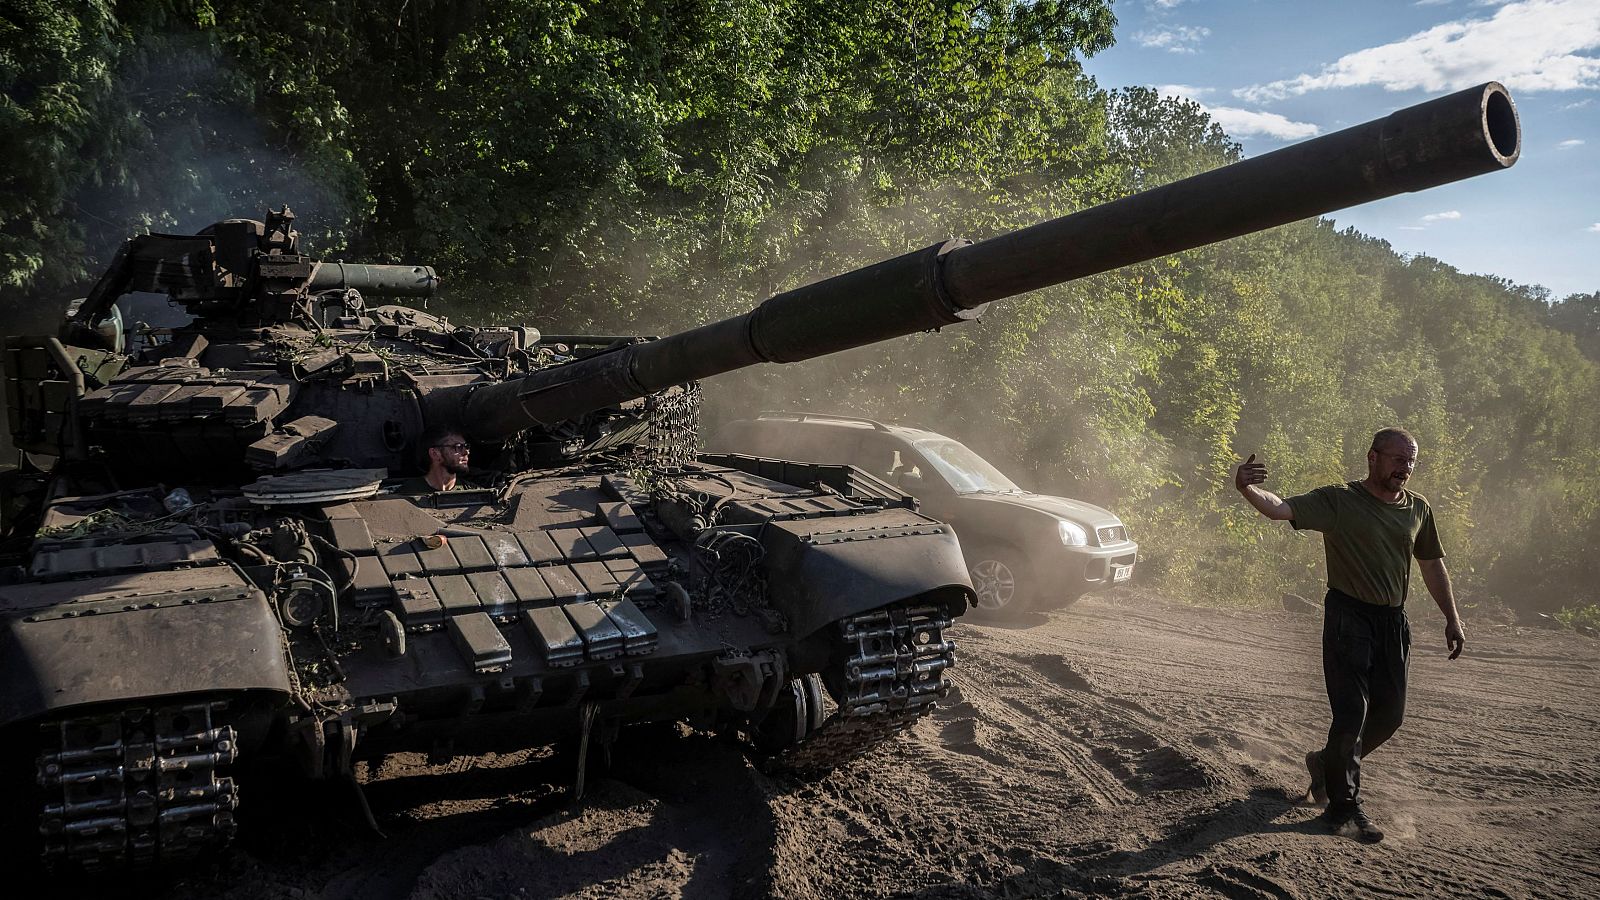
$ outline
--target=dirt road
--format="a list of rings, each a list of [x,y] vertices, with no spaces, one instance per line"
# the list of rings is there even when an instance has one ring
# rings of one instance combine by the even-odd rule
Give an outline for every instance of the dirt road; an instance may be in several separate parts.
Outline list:
[[[1324,834],[1300,800],[1304,750],[1321,743],[1326,719],[1317,648],[1319,621],[1287,614],[1196,609],[1125,594],[1087,600],[1021,628],[961,625],[956,688],[945,707],[866,759],[811,785],[757,773],[731,746],[709,736],[656,729],[625,737],[614,768],[573,812],[547,783],[565,778],[569,761],[542,753],[462,759],[441,768],[398,757],[367,777],[372,806],[389,839],[379,843],[326,823],[251,841],[223,867],[167,886],[167,896],[362,898],[719,897],[1048,897],[1052,896],[1247,897],[1600,897],[1600,643],[1571,633],[1479,626],[1463,659],[1446,662],[1437,612],[1417,608],[1410,713],[1399,735],[1367,764],[1364,792],[1388,839],[1375,847]]]

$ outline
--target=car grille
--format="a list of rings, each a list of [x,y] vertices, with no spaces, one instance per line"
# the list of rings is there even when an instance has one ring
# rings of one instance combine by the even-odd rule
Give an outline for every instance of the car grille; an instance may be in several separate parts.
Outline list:
[[[1097,529],[1097,540],[1100,545],[1105,545],[1127,541],[1126,526],[1118,525],[1116,526],[1101,527]]]

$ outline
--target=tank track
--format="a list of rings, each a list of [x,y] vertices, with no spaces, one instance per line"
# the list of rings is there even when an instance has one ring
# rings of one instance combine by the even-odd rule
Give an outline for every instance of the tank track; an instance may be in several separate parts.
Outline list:
[[[943,672],[955,664],[955,644],[942,636],[953,620],[940,607],[934,605],[896,604],[848,618],[839,623],[841,639],[848,654],[844,668],[844,691],[838,708],[815,730],[790,747],[766,758],[770,769],[805,775],[821,773],[847,763],[913,724],[950,691]]]
[[[39,823],[43,860],[47,866],[92,871],[140,869],[180,862],[225,845],[233,837],[237,790],[232,778],[218,775],[218,768],[235,762],[238,742],[233,727],[214,724],[225,703],[201,702],[170,706],[125,708],[104,714],[53,721],[40,726],[41,751],[37,760],[37,776],[43,799]]]

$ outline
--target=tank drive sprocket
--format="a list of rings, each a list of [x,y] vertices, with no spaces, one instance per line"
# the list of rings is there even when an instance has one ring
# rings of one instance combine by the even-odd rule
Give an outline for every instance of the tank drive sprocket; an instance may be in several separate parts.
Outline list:
[[[214,701],[165,706],[132,706],[95,715],[57,720],[40,725],[41,750],[37,758],[37,779],[43,800],[39,821],[44,861],[51,866],[101,871],[129,865],[142,867],[186,861],[226,845],[235,833],[234,813],[238,795],[233,778],[220,773],[236,762],[238,739],[232,726],[216,724],[226,704]]]

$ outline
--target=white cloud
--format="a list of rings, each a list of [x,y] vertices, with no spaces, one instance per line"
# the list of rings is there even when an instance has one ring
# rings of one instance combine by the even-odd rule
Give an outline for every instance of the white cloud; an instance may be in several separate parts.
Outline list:
[[[1212,106],[1202,103],[1202,107],[1231,137],[1262,136],[1285,140],[1293,140],[1311,137],[1321,132],[1316,124],[1293,121],[1279,114],[1221,106]]]
[[[1600,233],[1600,222],[1596,222],[1588,227],[1585,231],[1596,233]]]
[[[1182,84],[1164,84],[1155,86],[1156,92],[1162,96],[1170,96],[1198,101],[1207,94],[1213,93],[1214,88]]]
[[[1438,221],[1457,220],[1462,218],[1461,212],[1457,210],[1451,210],[1438,213],[1429,214],[1422,216],[1420,220],[1425,224],[1431,224]]]
[[[1415,0],[1414,6],[1428,6],[1447,5],[1454,0]]]
[[[1570,139],[1561,141],[1557,145],[1558,149],[1566,150],[1575,148],[1583,145],[1587,142],[1582,139]]]
[[[1181,84],[1165,84],[1154,88],[1159,94],[1192,101],[1200,105],[1205,112],[1233,138],[1258,136],[1286,140],[1304,139],[1319,134],[1321,130],[1316,124],[1292,121],[1280,114],[1207,104],[1201,97],[1213,92],[1213,88]]]
[[[1561,111],[1568,111],[1587,107],[1593,104],[1595,98],[1586,98],[1563,105],[1558,109]]]
[[[1133,36],[1144,47],[1163,49],[1175,53],[1193,53],[1198,52],[1194,46],[1210,34],[1210,29],[1203,26],[1177,26],[1172,28],[1155,31],[1145,31],[1137,33]]]
[[[1489,19],[1467,19],[1444,23],[1399,41],[1347,54],[1317,73],[1240,89],[1234,94],[1254,102],[1300,95],[1315,90],[1374,85],[1393,91],[1420,89],[1432,92],[1469,87],[1490,79],[1500,79],[1515,91],[1566,90],[1600,87],[1600,57],[1582,53],[1600,48],[1600,5],[1593,0],[1523,0],[1502,5]]]
[[[1150,6],[1154,8],[1165,9],[1172,9],[1188,1],[1186,0],[1151,0]]]

